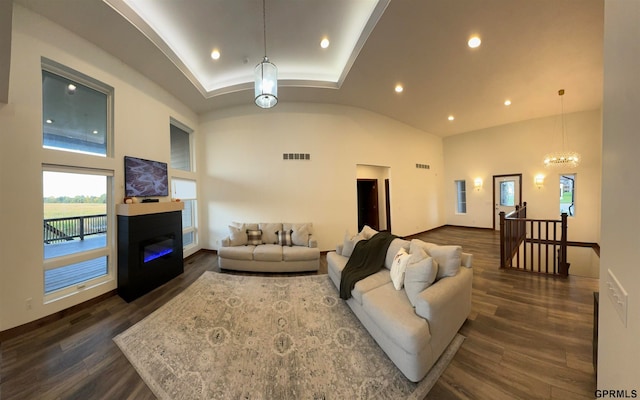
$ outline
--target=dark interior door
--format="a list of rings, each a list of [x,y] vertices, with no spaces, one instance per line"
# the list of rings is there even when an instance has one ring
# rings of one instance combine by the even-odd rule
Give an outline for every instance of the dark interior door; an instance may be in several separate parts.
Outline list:
[[[379,230],[379,219],[378,196],[378,183],[376,179],[357,179],[358,215],[358,230],[360,231],[365,224],[376,230]]]

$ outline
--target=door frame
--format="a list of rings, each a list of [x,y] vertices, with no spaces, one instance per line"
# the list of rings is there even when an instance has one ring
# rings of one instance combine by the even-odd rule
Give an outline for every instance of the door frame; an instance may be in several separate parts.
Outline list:
[[[511,174],[507,174],[493,175],[492,180],[492,196],[493,200],[491,204],[492,213],[493,229],[496,230],[496,217],[495,215],[496,211],[495,207],[496,203],[496,186],[495,181],[496,183],[496,178],[513,177],[518,177],[518,205],[522,207],[522,173],[515,173]]]

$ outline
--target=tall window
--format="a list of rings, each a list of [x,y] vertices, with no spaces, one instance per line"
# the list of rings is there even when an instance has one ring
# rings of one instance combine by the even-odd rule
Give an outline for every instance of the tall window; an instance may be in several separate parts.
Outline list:
[[[113,255],[111,229],[113,225],[112,206],[112,170],[103,170],[105,163],[102,157],[112,157],[112,118],[113,88],[85,75],[47,59],[42,59],[42,133],[42,146],[48,150],[43,153],[42,181],[43,205],[43,221],[42,228],[44,255],[43,260],[45,301],[51,301],[104,282],[113,278]],[[82,154],[64,161],[65,166],[59,165],[60,152],[73,152]]]
[[[192,171],[191,165],[190,134],[184,129],[178,127],[176,123],[170,123],[170,130],[171,152],[171,168],[186,171]]]
[[[560,176],[560,213],[566,213],[570,216],[575,216],[575,205],[576,183],[576,174],[566,174]]]
[[[184,208],[182,214],[183,238],[183,248],[188,249],[197,245],[198,240],[197,233],[197,189],[195,175],[193,172],[193,164],[191,148],[191,144],[192,130],[177,121],[172,119],[170,123],[171,160],[172,176],[172,197],[180,199],[184,204]]]
[[[466,214],[467,210],[466,205],[466,180],[455,180],[456,190],[456,212],[460,214]]]
[[[187,248],[195,246],[197,243],[196,210],[197,190],[195,181],[176,178],[172,178],[172,194],[174,198],[178,198],[185,203],[182,213],[183,243],[183,247]]]

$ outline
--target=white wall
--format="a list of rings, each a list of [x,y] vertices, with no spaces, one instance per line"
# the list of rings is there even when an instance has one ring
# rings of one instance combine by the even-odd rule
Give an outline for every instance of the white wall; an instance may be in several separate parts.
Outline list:
[[[217,248],[217,242],[228,234],[228,224],[233,221],[260,222],[313,222],[320,250],[332,250],[343,238],[346,229],[355,234],[357,223],[356,164],[390,166],[392,210],[392,226],[395,234],[407,235],[438,227],[444,223],[442,187],[443,160],[441,139],[388,118],[358,108],[308,103],[290,104],[283,102],[273,109],[261,111],[252,104],[210,113],[201,118],[199,147],[203,155],[200,160],[203,211],[209,231],[207,248]],[[283,161],[282,153],[311,153],[311,161]],[[417,169],[415,163],[431,164],[431,170]]]
[[[0,180],[1,184],[0,233],[0,330],[5,330],[70,307],[116,288],[115,273],[113,280],[98,287],[88,289],[49,304],[43,304],[42,181],[42,163],[95,166],[114,172],[115,202],[121,202],[123,197],[123,155],[132,155],[166,162],[170,161],[169,121],[171,116],[196,129],[198,123],[197,116],[165,91],[119,61],[81,38],[16,4],[14,10],[9,104],[0,106]],[[114,119],[115,141],[114,157],[96,157],[42,149],[42,98],[41,57],[46,57],[94,78],[115,88],[115,102]],[[33,298],[33,307],[28,311],[25,300]]]
[[[640,214],[637,210],[637,200],[640,196],[640,158],[637,153],[640,146],[640,75],[640,2],[629,0],[610,0],[605,3],[603,134],[602,246],[601,250],[598,374],[598,389],[623,389],[640,391],[640,273],[638,267],[640,256],[639,236]],[[607,272],[610,268],[628,294],[627,325],[623,324],[607,294]]]
[[[559,219],[559,171],[544,169],[543,158],[546,153],[561,150],[560,131],[560,115],[494,127],[444,138],[443,142],[445,166],[446,224],[488,228],[493,228],[493,175],[522,174],[522,200],[528,202],[528,218]],[[582,163],[573,172],[577,173],[576,216],[569,218],[569,241],[599,242],[600,234],[601,150],[601,110],[565,114],[567,141],[567,148],[582,154]],[[454,180],[467,180],[467,214],[462,215],[456,214],[456,193]],[[538,174],[546,175],[544,185],[540,190],[534,185],[534,177]],[[483,188],[479,191],[473,190],[473,180],[478,177],[483,178]]]

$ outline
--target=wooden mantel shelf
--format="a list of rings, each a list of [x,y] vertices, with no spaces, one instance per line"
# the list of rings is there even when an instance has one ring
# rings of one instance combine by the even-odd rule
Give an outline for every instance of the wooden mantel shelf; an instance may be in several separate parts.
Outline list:
[[[168,212],[184,210],[184,202],[157,202],[155,203],[144,203],[122,204],[116,204],[116,214],[124,216],[134,216]]]

